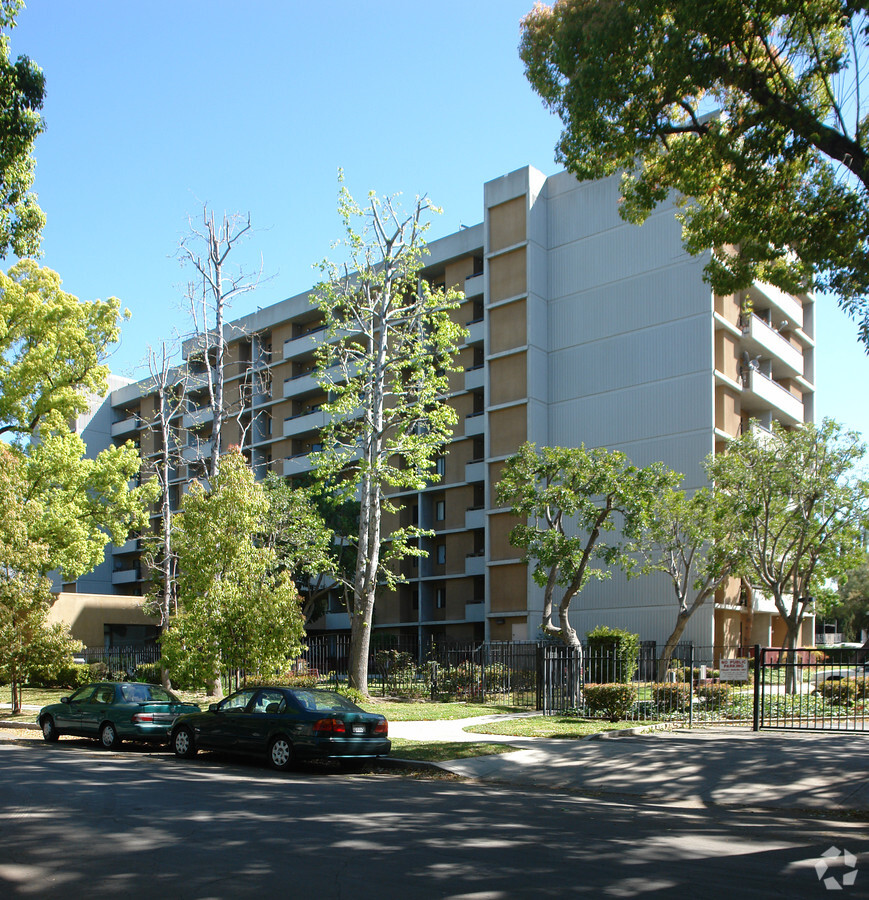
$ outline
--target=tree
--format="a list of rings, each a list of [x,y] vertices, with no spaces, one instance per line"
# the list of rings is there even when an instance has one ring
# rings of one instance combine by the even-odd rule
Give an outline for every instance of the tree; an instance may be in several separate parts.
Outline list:
[[[854,473],[866,450],[855,432],[846,432],[836,423],[826,418],[820,426],[809,424],[792,432],[775,423],[769,433],[754,426],[729,444],[726,452],[710,458],[706,467],[728,515],[733,518],[743,536],[742,574],[770,593],[787,629],[786,647],[791,653],[799,644],[801,626],[806,614],[812,610],[813,592],[830,580],[836,580],[857,562],[862,553],[861,536],[869,526],[869,484]],[[792,673],[786,688],[792,691],[795,686]]]
[[[558,0],[550,7],[538,4],[523,20],[520,51],[530,83],[565,125],[556,155],[580,179],[599,178],[624,169],[621,214],[637,224],[676,191],[685,247],[691,254],[713,251],[705,275],[718,294],[728,295],[760,278],[793,293],[814,287],[835,292],[843,309],[857,320],[860,340],[869,350],[869,175],[866,119],[861,105],[864,52],[869,38],[865,6],[841,0],[642,0],[602,3],[597,0]]]
[[[864,641],[864,634],[869,628],[869,555],[864,554],[862,560],[841,577],[836,590],[828,592],[824,598],[823,611],[824,618],[836,619],[842,623],[842,632],[846,641]]]
[[[17,14],[23,4],[21,0],[0,0],[0,111],[0,258],[6,258],[10,251],[17,257],[36,256],[39,249],[41,231],[45,219],[35,195],[30,192],[34,177],[35,164],[32,155],[35,139],[45,128],[40,113],[44,101],[45,83],[41,69],[26,56],[21,56],[13,63],[10,59],[10,47],[8,31],[14,28]]]
[[[211,449],[208,473],[211,478],[216,476],[223,451],[223,427],[225,421],[244,408],[244,384],[235,410],[225,399],[227,335],[226,330],[226,312],[233,299],[256,288],[259,283],[259,275],[251,276],[230,265],[229,257],[251,229],[250,215],[224,215],[220,223],[216,224],[213,212],[203,205],[201,225],[195,225],[190,220],[190,234],[180,243],[179,254],[182,262],[193,266],[198,279],[188,285],[187,299],[196,334],[190,355],[202,362],[202,371],[199,375],[203,381],[211,414]]]
[[[648,525],[656,495],[678,484],[679,476],[658,463],[642,468],[634,467],[622,452],[603,449],[544,447],[538,450],[534,444],[526,443],[507,462],[496,490],[499,503],[508,505],[520,521],[511,531],[510,542],[524,551],[526,563],[533,564],[533,580],[544,589],[542,628],[544,634],[554,635],[581,652],[581,643],[569,619],[570,604],[591,579],[607,580],[614,566],[629,567],[629,541]],[[552,623],[556,589],[562,588],[558,609],[558,627]]]
[[[43,574],[49,564],[49,552],[35,537],[40,514],[39,507],[26,499],[21,490],[24,481],[20,456],[11,449],[0,443],[0,496],[4,497],[0,515],[0,671],[11,686],[12,714],[21,712],[20,685],[31,668],[42,665],[55,665],[71,660],[75,644],[60,624],[48,625],[47,615],[51,605],[50,580]]]
[[[704,487],[690,495],[681,490],[667,489],[654,498],[647,525],[638,534],[630,549],[637,559],[630,558],[629,570],[646,574],[656,571],[663,572],[671,581],[677,606],[675,625],[666,641],[658,662],[658,680],[664,681],[674,651],[690,619],[703,604],[728,582],[738,565],[740,550],[740,535],[734,531],[738,520],[731,517],[718,499],[719,495]]]
[[[89,460],[84,442],[69,428],[69,422],[88,409],[89,399],[106,393],[108,369],[102,361],[119,335],[120,306],[117,300],[82,302],[62,290],[59,275],[25,259],[0,276],[0,311],[5,327],[0,333],[0,434],[10,438],[20,459],[24,498],[41,510],[30,532],[34,540],[45,548],[48,557],[44,572],[58,567],[72,581],[101,562],[108,539],[123,543],[130,531],[147,524],[147,506],[155,497],[153,485],[128,486],[130,481],[138,478],[141,462],[133,444],[108,448]]]
[[[291,571],[278,569],[275,551],[260,540],[267,527],[269,507],[265,491],[256,481],[241,452],[233,447],[224,457],[208,491],[198,482],[193,482],[178,515],[176,543],[179,564],[178,593],[180,611],[161,642],[172,671],[184,670],[201,683],[213,681],[218,675],[269,678],[281,672],[301,652],[304,624]]]
[[[455,370],[454,358],[465,331],[449,318],[463,295],[453,290],[433,290],[420,275],[425,248],[423,215],[434,210],[426,198],[418,199],[412,212],[404,215],[394,200],[369,194],[367,209],[360,208],[342,185],[338,207],[345,227],[349,262],[341,266],[326,261],[320,266],[327,278],[313,292],[328,327],[318,357],[318,376],[330,399],[324,406],[328,422],[323,434],[323,451],[317,458],[318,475],[343,498],[359,501],[359,528],[355,537],[356,565],[352,581],[351,636],[349,675],[351,685],[366,695],[368,690],[368,659],[376,591],[379,587],[392,588],[400,578],[391,565],[410,553],[424,553],[410,542],[426,533],[413,526],[383,532],[383,513],[396,513],[401,507],[387,496],[387,489],[419,489],[436,480],[435,459],[450,437],[457,414],[444,400],[448,392],[447,373]],[[354,220],[362,219],[362,229],[354,231]]]

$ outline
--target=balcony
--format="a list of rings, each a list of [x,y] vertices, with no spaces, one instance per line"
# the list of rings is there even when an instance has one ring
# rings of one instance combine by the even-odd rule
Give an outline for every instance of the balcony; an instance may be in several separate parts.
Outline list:
[[[203,406],[191,410],[183,415],[182,420],[183,428],[190,429],[199,427],[206,423],[213,421],[214,416],[213,411],[210,406],[208,407]]]
[[[465,576],[474,576],[485,575],[486,569],[486,560],[485,555],[467,555],[465,561]]]
[[[318,409],[292,417],[285,419],[283,426],[283,437],[288,438],[314,431],[318,431],[325,427],[327,420],[326,412]]]
[[[138,430],[140,423],[138,416],[134,415],[120,421],[113,423],[111,427],[111,435],[113,438],[133,434]]]
[[[479,508],[467,509],[465,515],[465,528],[469,530],[477,529],[481,529],[485,527],[486,519],[486,511],[483,507]]]
[[[771,359],[773,375],[779,377],[794,377],[803,374],[803,357],[801,351],[792,345],[777,331],[753,313],[743,329],[743,346],[750,356],[760,356]]]
[[[284,398],[289,398],[318,390],[321,390],[317,375],[313,372],[309,372],[304,374],[286,379],[284,380],[283,393]]]
[[[484,602],[471,602],[465,604],[465,620],[469,622],[485,622],[485,613],[486,611]]]
[[[465,417],[464,430],[464,436],[467,437],[482,435],[485,431],[486,425],[486,415],[482,412],[469,414]]]
[[[284,477],[288,477],[302,474],[311,471],[313,467],[312,459],[310,454],[301,454],[296,456],[285,458],[283,464],[283,473]]]
[[[787,320],[789,327],[802,328],[804,323],[802,302],[792,296],[771,285],[756,280],[748,291],[755,308],[760,308],[768,304],[772,308],[773,316],[773,324],[780,325],[782,320]]]
[[[469,462],[465,464],[465,481],[468,483],[481,482],[485,481],[486,475],[486,462],[481,460]]]
[[[466,339],[466,344],[469,345],[483,343],[485,338],[485,322],[482,320],[467,323],[468,335]]]
[[[139,551],[139,542],[137,538],[131,538],[121,545],[112,545],[112,554],[125,554]]]
[[[199,444],[186,447],[182,451],[182,456],[187,462],[192,462],[206,459],[210,457],[213,449],[213,441],[206,441]]]
[[[774,418],[787,425],[795,425],[804,421],[804,406],[802,402],[783,387],[756,369],[749,369],[743,376],[742,410],[752,414],[772,409]]]
[[[132,567],[117,570],[112,573],[112,585],[130,584],[135,582],[141,580],[141,568],[137,565]]]
[[[481,365],[465,370],[464,380],[465,390],[469,391],[477,389],[481,389],[484,387],[485,373],[485,367]]]
[[[484,290],[484,277],[482,272],[480,272],[465,278],[464,289],[464,293],[466,297],[474,297],[482,294]]]

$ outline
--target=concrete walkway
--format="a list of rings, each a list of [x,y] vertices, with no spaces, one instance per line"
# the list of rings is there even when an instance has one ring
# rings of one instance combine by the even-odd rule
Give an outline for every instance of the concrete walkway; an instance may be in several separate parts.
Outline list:
[[[754,732],[744,727],[730,727],[660,730],[643,733],[610,732],[579,740],[529,738],[474,734],[462,729],[483,721],[507,717],[480,717],[473,719],[436,722],[390,722],[390,736],[418,740],[506,742],[520,749],[515,752],[440,763],[442,769],[467,777],[597,795],[631,796],[660,803],[691,807],[720,806],[838,811],[858,810],[869,814],[869,733],[773,731]]]

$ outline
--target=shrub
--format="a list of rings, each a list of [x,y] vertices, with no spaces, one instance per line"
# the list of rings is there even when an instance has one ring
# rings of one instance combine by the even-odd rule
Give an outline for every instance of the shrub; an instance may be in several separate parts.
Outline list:
[[[685,683],[659,683],[654,686],[653,693],[655,706],[660,711],[683,711],[687,709],[691,699],[692,693],[691,685]]]
[[[603,684],[586,684],[583,690],[586,709],[593,713],[604,713],[614,722],[625,717],[637,699],[637,691],[634,685],[619,683],[608,683]]]
[[[587,633],[588,650],[587,681],[594,683],[628,683],[632,680],[637,668],[640,642],[639,635],[605,626],[600,626]]]
[[[733,693],[733,686],[727,683],[720,683],[718,684],[702,684],[697,687],[696,692],[697,697],[704,702],[707,706],[718,707],[722,707],[728,704]]]
[[[162,671],[162,663],[158,661],[153,663],[143,663],[138,665],[135,671],[135,676],[138,681],[156,685],[161,683]]]
[[[62,663],[56,666],[32,670],[28,675],[27,680],[28,685],[32,687],[49,688],[64,688],[73,689],[87,684],[91,681],[89,668],[87,664],[71,663]]]
[[[336,692],[350,700],[352,702],[361,705],[365,703],[367,699],[360,691],[345,684],[342,684],[337,687]]]
[[[852,705],[858,700],[865,700],[869,695],[869,687],[865,678],[845,678],[841,679],[828,679],[817,688],[817,692],[832,704],[841,705]]]

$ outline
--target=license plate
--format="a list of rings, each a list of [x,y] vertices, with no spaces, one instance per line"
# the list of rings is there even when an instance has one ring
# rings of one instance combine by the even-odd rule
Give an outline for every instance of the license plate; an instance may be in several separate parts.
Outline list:
[[[352,734],[365,734],[367,729],[365,725],[352,725]]]

